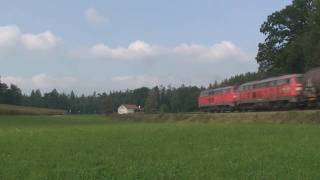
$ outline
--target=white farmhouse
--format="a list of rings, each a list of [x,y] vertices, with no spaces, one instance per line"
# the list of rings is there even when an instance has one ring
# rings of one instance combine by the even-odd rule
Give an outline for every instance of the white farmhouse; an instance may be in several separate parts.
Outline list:
[[[137,105],[124,104],[122,105],[118,108],[118,114],[131,114],[136,112],[139,111],[139,107],[135,106]]]

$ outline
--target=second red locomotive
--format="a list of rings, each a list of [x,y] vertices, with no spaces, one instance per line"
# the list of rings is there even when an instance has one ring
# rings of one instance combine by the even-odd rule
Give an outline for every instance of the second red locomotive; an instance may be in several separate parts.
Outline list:
[[[239,110],[256,109],[268,109],[272,108],[276,109],[281,108],[289,108],[301,105],[303,101],[303,75],[299,74],[294,74],[292,75],[288,75],[279,77],[271,78],[260,81],[252,82],[244,84],[238,87],[237,92],[237,104]]]

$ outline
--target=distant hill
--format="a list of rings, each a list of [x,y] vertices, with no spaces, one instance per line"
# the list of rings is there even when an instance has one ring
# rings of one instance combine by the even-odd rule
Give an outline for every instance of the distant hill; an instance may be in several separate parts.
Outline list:
[[[65,114],[65,111],[61,110],[54,109],[38,108],[32,107],[16,106],[12,105],[0,104],[0,115],[61,115]]]

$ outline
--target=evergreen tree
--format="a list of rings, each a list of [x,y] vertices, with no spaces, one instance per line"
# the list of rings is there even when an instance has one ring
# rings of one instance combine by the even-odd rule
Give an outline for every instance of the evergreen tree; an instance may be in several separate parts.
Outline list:
[[[5,103],[5,96],[8,89],[8,86],[4,83],[1,82],[1,76],[0,79],[0,103]]]
[[[44,98],[45,106],[49,108],[55,108],[57,109],[62,106],[60,106],[59,98],[59,94],[57,90],[55,89],[51,91],[52,92],[46,93],[44,94]]]
[[[20,105],[22,100],[22,94],[20,89],[15,85],[11,84],[9,89],[7,89],[6,93],[5,91],[4,103],[9,104],[16,105]]]
[[[154,113],[158,111],[159,107],[159,89],[160,88],[156,87],[154,88],[149,92],[145,102],[145,104],[144,108],[146,113]]]
[[[40,90],[38,89],[36,90],[32,90],[31,94],[30,95],[30,100],[31,106],[38,107],[43,107],[44,104],[43,103],[42,94]]]

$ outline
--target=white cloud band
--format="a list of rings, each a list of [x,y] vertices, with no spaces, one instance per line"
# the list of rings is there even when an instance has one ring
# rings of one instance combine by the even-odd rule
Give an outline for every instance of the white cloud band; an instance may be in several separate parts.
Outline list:
[[[196,44],[188,44],[184,43],[172,48],[157,46],[159,45],[152,45],[140,40],[138,40],[125,47],[119,47],[113,48],[103,43],[97,44],[85,50],[76,51],[71,54],[76,57],[85,57],[89,59],[95,59],[118,60],[129,60],[158,59],[162,59],[183,60],[191,62],[215,62],[227,60],[249,60],[253,59],[239,47],[230,41],[223,41],[219,43],[215,44],[211,46],[207,46]]]
[[[23,51],[41,52],[45,52],[50,51],[57,48],[62,45],[62,39],[52,33],[53,32],[48,31],[38,34],[25,33],[21,33],[20,28],[15,25],[11,25],[7,26],[0,26],[0,47],[2,51],[0,50],[3,54],[3,49],[6,52],[14,51],[18,51],[25,50]]]
[[[5,76],[1,78],[1,82],[2,81],[8,84],[14,84],[19,86],[19,87],[29,91],[32,89],[40,89],[44,91],[50,91],[53,89],[67,90],[65,89],[71,90],[79,83],[77,79],[73,77],[68,76],[60,77],[56,77],[50,76],[44,73],[40,73],[35,75],[31,77],[25,77],[9,76]]]

